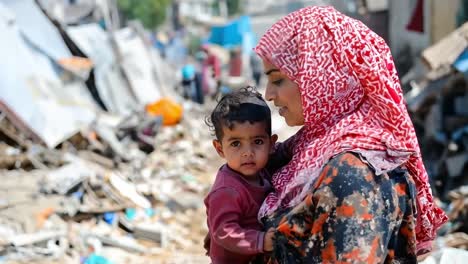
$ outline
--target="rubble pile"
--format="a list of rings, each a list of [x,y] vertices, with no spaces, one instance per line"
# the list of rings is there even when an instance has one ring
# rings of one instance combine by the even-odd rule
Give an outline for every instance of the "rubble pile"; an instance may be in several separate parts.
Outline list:
[[[53,150],[44,148],[20,133],[8,133],[12,128],[6,117],[0,124],[1,147],[0,162],[1,166],[0,209],[0,263],[13,263],[17,261],[45,261],[44,263],[75,263],[96,263],[94,258],[105,258],[111,263],[182,263],[188,260],[192,263],[206,263],[207,259],[203,255],[203,239],[207,231],[203,198],[220,161],[211,149],[211,134],[200,118],[206,116],[206,109],[189,102],[184,102],[185,115],[181,122],[174,126],[158,126],[152,144],[153,152],[145,154],[148,143],[124,138],[110,142],[110,138],[118,139],[123,127],[127,134],[138,134],[141,126],[131,126],[127,119],[117,126],[93,129],[77,134]],[[106,128],[108,133],[102,138],[103,132]]]
[[[414,67],[401,79],[408,105],[408,109],[416,129],[424,161],[433,189],[433,193],[437,201],[449,216],[449,223],[442,227],[435,245],[436,250],[430,258],[423,263],[455,263],[457,258],[464,259],[468,258],[467,252],[468,216],[468,109],[468,40],[468,22],[437,43],[423,51],[421,62]]]
[[[468,107],[468,84],[466,79],[468,75],[468,66],[467,62],[468,48],[467,42],[468,32],[468,23],[423,52],[422,59],[429,67],[419,64],[412,69],[402,80],[406,92],[405,96],[408,103],[408,109],[410,113],[418,135],[426,167],[435,188],[436,196],[448,203],[448,195],[450,191],[459,186],[468,184]]]
[[[8,67],[0,67],[1,74],[10,77],[0,79],[0,182],[0,263],[32,262],[39,263],[206,263],[202,245],[207,231],[203,198],[220,161],[211,147],[211,134],[202,121],[213,105],[202,106],[185,101],[176,94],[174,88],[179,82],[175,67],[162,57],[154,45],[150,32],[145,30],[137,20],[121,26],[117,16],[111,14],[116,6],[104,5],[85,6],[81,1],[76,3],[54,2],[54,7],[35,0],[20,0],[0,2],[2,41],[1,56],[8,61]],[[61,15],[70,12],[76,15],[71,24]],[[89,17],[89,8],[97,15]]]
[[[222,161],[212,147],[212,135],[203,121],[215,103],[209,99],[203,106],[183,100],[176,92],[181,79],[175,68],[157,51],[149,33],[136,20],[119,29],[118,18],[107,4],[60,10],[33,0],[0,1],[2,37],[0,55],[9,65],[0,68],[0,74],[12,77],[0,79],[0,263],[106,263],[209,263],[202,246],[207,229],[203,200]],[[424,264],[462,262],[468,258],[468,22],[444,39],[423,51],[421,60],[401,79],[409,112],[414,123],[436,201],[448,214],[450,221],[441,228],[432,254],[419,258]],[[283,141],[298,128],[288,128],[282,120],[273,122],[273,130]],[[167,47],[166,59],[184,54],[184,47],[174,44]],[[245,79],[237,76],[222,81],[232,88],[244,85]],[[222,58],[228,56],[225,50],[218,50],[213,46],[211,51]],[[89,16],[90,8],[100,19]],[[63,1],[52,1],[59,7]],[[273,118],[281,119],[275,111]]]

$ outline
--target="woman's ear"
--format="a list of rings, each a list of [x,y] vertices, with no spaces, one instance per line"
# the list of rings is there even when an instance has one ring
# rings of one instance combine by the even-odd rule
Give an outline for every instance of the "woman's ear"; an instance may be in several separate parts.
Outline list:
[[[224,153],[222,149],[222,146],[220,141],[215,139],[215,140],[212,141],[212,143],[214,147],[218,154],[221,158],[225,158]]]

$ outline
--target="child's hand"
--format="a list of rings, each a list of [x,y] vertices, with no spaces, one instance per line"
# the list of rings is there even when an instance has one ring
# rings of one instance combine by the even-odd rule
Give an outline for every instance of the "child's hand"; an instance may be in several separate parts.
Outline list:
[[[264,237],[264,243],[263,245],[265,253],[273,250],[273,241],[275,229],[274,228],[270,228],[266,233]]]

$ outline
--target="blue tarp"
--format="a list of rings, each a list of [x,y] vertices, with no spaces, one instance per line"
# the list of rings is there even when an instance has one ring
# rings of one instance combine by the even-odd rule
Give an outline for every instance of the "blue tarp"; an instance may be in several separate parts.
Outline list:
[[[453,64],[453,65],[456,69],[462,73],[467,73],[468,71],[468,49],[465,49],[463,52],[457,59]]]
[[[244,43],[247,38],[248,42],[252,42],[253,36],[250,17],[248,16],[242,16],[237,19],[232,21],[224,26],[214,26],[211,28],[211,32],[210,36],[208,40],[209,43],[217,44],[226,48],[230,48],[241,45],[245,45]]]

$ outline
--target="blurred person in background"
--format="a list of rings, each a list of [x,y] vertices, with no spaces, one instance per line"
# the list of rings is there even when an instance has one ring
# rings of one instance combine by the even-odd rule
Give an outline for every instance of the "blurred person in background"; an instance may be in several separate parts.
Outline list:
[[[240,77],[242,74],[242,54],[240,49],[239,48],[235,48],[230,51],[229,70],[229,76],[234,77]]]
[[[261,78],[263,73],[262,72],[263,69],[261,60],[259,58],[256,54],[252,54],[250,57],[250,65],[252,73],[252,77],[257,87],[260,85]]]
[[[203,54],[204,59],[202,65],[201,75],[202,81],[202,87],[204,95],[208,95],[214,99],[218,95],[221,82],[221,64],[220,60],[210,49],[208,45],[205,44],[201,46],[201,50]]]
[[[194,65],[189,62],[182,67],[182,87],[183,97],[187,99],[190,99],[195,101],[195,92],[196,94],[195,80],[196,70]]]

